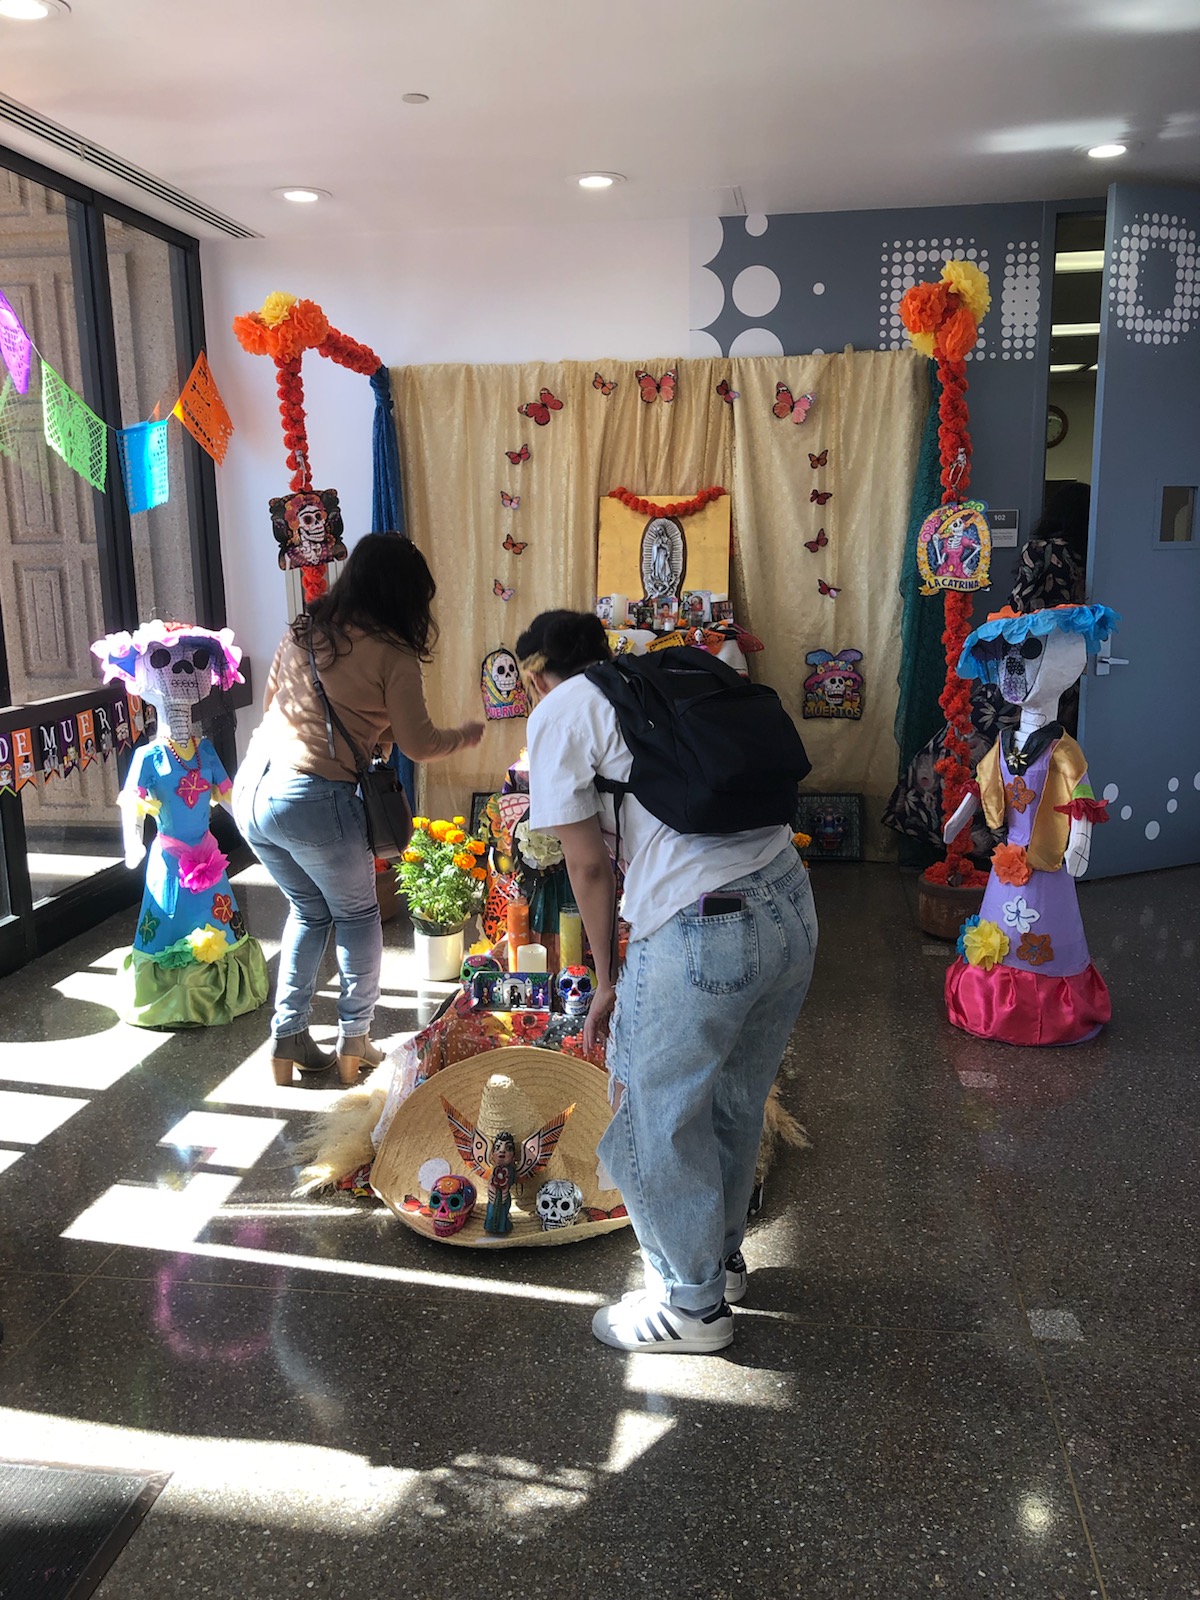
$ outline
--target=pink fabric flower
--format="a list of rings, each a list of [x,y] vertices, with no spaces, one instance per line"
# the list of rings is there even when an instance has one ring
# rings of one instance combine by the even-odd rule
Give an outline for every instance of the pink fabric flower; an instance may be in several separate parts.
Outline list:
[[[212,833],[208,832],[196,846],[184,846],[178,853],[180,885],[190,892],[199,893],[211,888],[221,879],[228,866],[228,859],[220,850]]]

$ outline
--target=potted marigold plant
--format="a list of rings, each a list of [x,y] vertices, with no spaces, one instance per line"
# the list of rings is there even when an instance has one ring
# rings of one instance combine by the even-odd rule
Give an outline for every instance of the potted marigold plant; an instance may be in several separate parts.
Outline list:
[[[431,979],[450,980],[459,976],[463,957],[463,930],[467,921],[483,905],[487,873],[482,861],[487,845],[465,832],[465,817],[455,817],[449,821],[415,817],[413,836],[396,870],[400,892],[405,896],[414,928],[414,943],[420,975]]]

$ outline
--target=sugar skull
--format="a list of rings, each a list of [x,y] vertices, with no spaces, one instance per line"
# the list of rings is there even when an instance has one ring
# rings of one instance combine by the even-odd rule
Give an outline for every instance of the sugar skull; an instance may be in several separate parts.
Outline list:
[[[328,489],[321,491],[308,490],[270,499],[269,503],[273,533],[279,546],[278,563],[281,569],[322,566],[331,561],[346,559],[347,551],[342,538],[344,525],[336,490]]]
[[[475,953],[465,955],[460,970],[460,981],[469,986],[473,978],[479,974],[500,974],[502,970],[500,963],[494,956],[486,953]]]
[[[433,1217],[434,1234],[438,1237],[449,1237],[460,1231],[469,1219],[476,1204],[477,1192],[473,1183],[465,1176],[450,1174],[437,1179],[430,1193],[429,1207]]]
[[[562,1010],[567,1016],[578,1017],[586,1016],[594,994],[596,985],[594,972],[585,966],[573,965],[560,971],[556,986]]]
[[[820,649],[806,654],[806,661],[813,670],[804,681],[805,694],[803,716],[807,718],[833,717],[858,720],[862,712],[863,673],[860,664],[863,659],[862,652],[851,648],[844,648],[836,652]]]
[[[92,651],[104,664],[106,682],[119,678],[130,686],[135,696],[155,707],[168,724],[172,738],[186,738],[190,733],[192,710],[218,683],[223,690],[242,680],[238,665],[242,656],[229,629],[214,632],[195,625],[154,621],[141,625],[134,634],[111,634],[93,644]]]
[[[577,1184],[567,1179],[548,1179],[539,1189],[536,1201],[536,1210],[542,1229],[546,1231],[570,1226],[578,1221],[582,1210],[584,1198],[583,1192]]]
[[[481,669],[481,691],[486,719],[501,720],[528,716],[528,703],[525,691],[521,683],[516,659],[509,649],[502,647],[492,651],[484,657]]]

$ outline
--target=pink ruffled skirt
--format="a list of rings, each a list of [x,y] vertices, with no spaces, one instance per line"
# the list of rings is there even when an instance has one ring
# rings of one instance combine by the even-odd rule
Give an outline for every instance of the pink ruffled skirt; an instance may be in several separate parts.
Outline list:
[[[946,970],[945,1001],[950,1022],[972,1035],[1015,1045],[1032,1046],[1072,1045],[1093,1038],[1111,1019],[1111,1001],[1105,982],[1093,964],[1070,976],[1045,975],[1000,964],[988,970],[968,964],[960,957]]]

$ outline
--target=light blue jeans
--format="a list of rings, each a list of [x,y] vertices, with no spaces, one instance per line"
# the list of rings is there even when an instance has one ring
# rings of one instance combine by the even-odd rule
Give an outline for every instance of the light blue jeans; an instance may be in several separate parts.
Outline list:
[[[791,845],[766,868],[729,884],[712,886],[745,897],[744,911],[701,919],[698,902],[686,907],[648,938],[629,943],[606,1057],[618,1104],[598,1154],[622,1194],[645,1258],[648,1288],[682,1311],[708,1310],[724,1298],[725,1258],[740,1248],[752,1189],[765,1103],[811,979],[817,940],[817,923],[808,873]]]
[[[382,938],[373,859],[368,847],[364,808],[354,782],[331,780],[269,765],[256,781],[252,775],[235,785],[234,812],[240,830],[289,902],[280,951],[273,1032],[279,1039],[306,1029],[330,931],[334,927],[341,989],[338,1005],[339,1031],[344,1038],[369,1032],[380,993]]]

